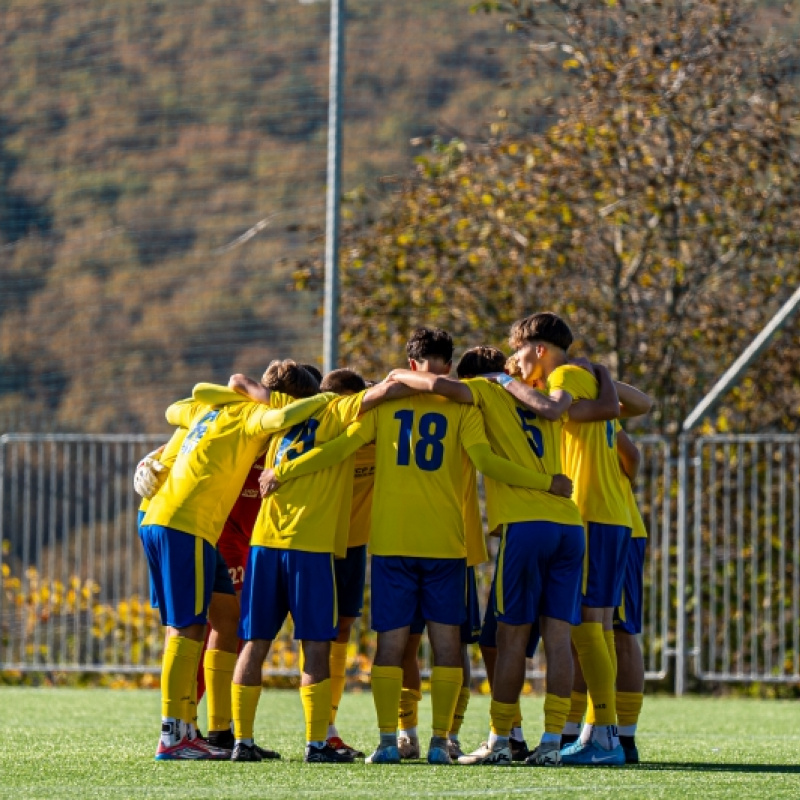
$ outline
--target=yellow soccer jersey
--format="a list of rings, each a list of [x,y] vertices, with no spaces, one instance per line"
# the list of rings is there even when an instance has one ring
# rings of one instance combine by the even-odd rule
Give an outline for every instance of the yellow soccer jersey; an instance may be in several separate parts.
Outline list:
[[[348,437],[364,444],[376,441],[376,467],[370,540],[372,555],[440,558],[467,558],[463,513],[464,481],[462,450],[477,444],[487,444],[481,415],[474,407],[456,404],[432,395],[417,395],[407,398],[384,403],[363,416],[348,432]]]
[[[463,510],[467,556],[467,566],[476,566],[486,562],[489,558],[483,528],[478,497],[477,473],[466,453],[462,453],[462,458],[464,473],[464,487]]]
[[[175,461],[187,433],[186,428],[177,428],[157,459],[161,463],[171,469]],[[144,497],[138,511],[146,511],[150,504],[151,500]]]
[[[344,558],[347,550],[355,465],[355,456],[350,456],[343,463],[288,482],[263,502],[254,527],[251,544],[275,548],[330,553]],[[273,469],[282,463],[292,461],[309,450],[342,434],[358,417],[365,391],[351,396],[338,397],[308,419],[270,440],[266,458],[266,466]]]
[[[325,406],[332,396],[325,394],[294,402],[288,395],[272,392],[269,404],[236,402],[213,408],[203,403],[190,400],[177,402],[167,409],[167,421],[188,431],[166,482],[152,500],[142,524],[170,527],[202,538],[215,545],[248,473],[259,454],[263,452],[269,436],[286,425],[293,425],[308,418],[313,412]]]
[[[574,482],[573,497],[585,523],[591,522],[631,527],[631,517],[621,484],[622,476],[616,449],[616,424],[611,420],[585,423],[569,421],[565,422],[562,440],[562,462],[564,471]],[[552,394],[559,389],[568,392],[575,401],[583,399],[596,399],[599,391],[598,383],[594,376],[584,369],[569,365],[565,365],[553,371],[547,380],[547,393]]]
[[[372,506],[375,472],[375,444],[370,444],[359,449],[355,455],[355,462],[352,500],[349,525],[348,548],[361,546],[367,544],[370,534]]]
[[[562,421],[549,421],[538,417],[535,413],[518,403],[511,394],[499,386],[479,377],[464,381],[472,393],[474,402],[484,416],[487,436],[494,452],[516,463],[549,475],[561,474],[561,443]],[[494,530],[497,526],[516,522],[543,521],[582,526],[582,519],[576,505],[572,500],[543,491],[510,486],[486,477],[486,499],[490,530]]]
[[[632,519],[632,538],[648,538],[648,533],[636,501],[631,482],[628,480],[627,476],[623,475],[622,479],[624,491]]]

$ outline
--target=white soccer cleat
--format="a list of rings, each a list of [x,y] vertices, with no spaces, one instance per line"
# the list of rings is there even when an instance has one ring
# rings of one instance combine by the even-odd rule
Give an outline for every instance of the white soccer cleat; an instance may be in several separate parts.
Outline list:
[[[511,750],[509,744],[501,745],[497,744],[491,749],[486,741],[481,746],[471,753],[459,758],[458,763],[462,765],[482,765],[505,766],[511,766],[512,762]]]
[[[529,755],[524,762],[530,766],[540,766],[549,767],[560,766],[561,762],[560,749],[560,745],[554,742],[540,743]]]

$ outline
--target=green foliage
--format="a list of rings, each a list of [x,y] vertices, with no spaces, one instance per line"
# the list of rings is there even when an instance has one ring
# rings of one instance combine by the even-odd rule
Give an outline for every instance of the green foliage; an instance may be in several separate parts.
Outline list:
[[[387,212],[365,226],[352,225],[344,245],[344,356],[375,372],[402,359],[402,344],[410,327],[424,323],[447,327],[463,347],[481,343],[502,344],[510,322],[527,313],[548,308],[565,315],[577,332],[580,351],[608,360],[621,378],[635,382],[661,401],[651,424],[671,432],[797,285],[800,189],[797,87],[790,69],[798,50],[764,31],[748,6],[723,0],[693,4],[669,2],[633,7],[603,0],[560,2],[503,3],[505,19],[528,45],[518,70],[531,76],[529,91],[534,100],[543,82],[557,93],[538,102],[538,120],[550,119],[541,131],[531,130],[530,119],[516,105],[499,110],[492,137],[480,142],[438,141],[417,159],[417,170]],[[778,344],[729,399],[718,425],[748,429],[798,426],[800,372]],[[784,348],[800,330],[797,323],[782,340]],[[302,274],[308,283],[315,265],[305,263]]]

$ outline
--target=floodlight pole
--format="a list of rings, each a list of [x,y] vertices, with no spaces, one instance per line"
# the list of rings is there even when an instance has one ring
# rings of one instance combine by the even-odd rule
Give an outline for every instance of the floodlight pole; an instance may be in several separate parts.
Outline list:
[[[326,217],[324,307],[323,338],[323,370],[327,373],[338,366],[339,314],[339,257],[342,127],[341,122],[343,95],[345,0],[331,0],[330,33],[329,86]]]

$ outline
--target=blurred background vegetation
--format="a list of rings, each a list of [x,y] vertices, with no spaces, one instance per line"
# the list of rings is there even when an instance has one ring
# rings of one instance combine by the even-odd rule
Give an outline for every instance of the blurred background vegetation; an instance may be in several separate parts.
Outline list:
[[[677,282],[703,268],[686,256],[689,245],[716,258],[754,207],[744,198],[750,161],[758,181],[782,171],[788,183],[797,158],[798,16],[793,4],[762,0],[748,18],[741,3],[506,2],[477,3],[459,0],[384,3],[348,1],[344,141],[345,201],[343,359],[376,377],[403,358],[402,342],[411,326],[432,321],[453,328],[460,348],[484,341],[501,344],[510,319],[548,305],[574,322],[580,351],[596,356],[663,399],[649,426],[669,431],[798,283],[794,210],[766,213],[727,271],[701,277],[693,315],[670,317],[665,283],[655,293],[645,285],[661,268]],[[9,0],[0,5],[0,431],[164,431],[163,408],[201,379],[223,381],[234,370],[258,375],[273,356],[319,362],[321,345],[319,266],[323,242],[329,8],[327,3],[251,0],[75,0]],[[594,185],[604,170],[616,181],[620,174],[613,115],[621,89],[594,86],[579,54],[549,45],[573,39],[582,13],[588,57],[618,70],[644,64],[655,84],[631,80],[628,100],[640,113],[669,115],[658,73],[678,68],[657,49],[672,46],[686,58],[722,23],[718,64],[706,84],[714,103],[730,98],[731,125],[706,128],[714,149],[677,197],[674,182],[657,179],[665,149],[656,141],[652,172],[623,189],[642,198],[652,182],[662,216],[677,202],[685,211],[671,256],[655,252],[621,292],[610,255],[618,234],[636,243],[654,207],[606,210],[621,189]],[[720,426],[796,428],[800,397],[795,325],[729,401]],[[708,221],[709,208],[695,208],[715,176],[739,182],[743,196],[729,199],[736,212],[716,214],[710,235],[695,242],[693,230]],[[767,113],[754,120],[740,117],[754,76],[769,76]],[[701,82],[688,82],[673,133],[703,108]],[[699,21],[694,40],[676,23],[675,9],[708,6],[708,30]],[[623,147],[644,165],[642,141],[656,134],[643,130]],[[754,156],[752,133],[767,125],[773,138]],[[614,135],[593,139],[601,111]],[[739,121],[739,145],[727,146]],[[636,256],[621,244],[621,263]]]

